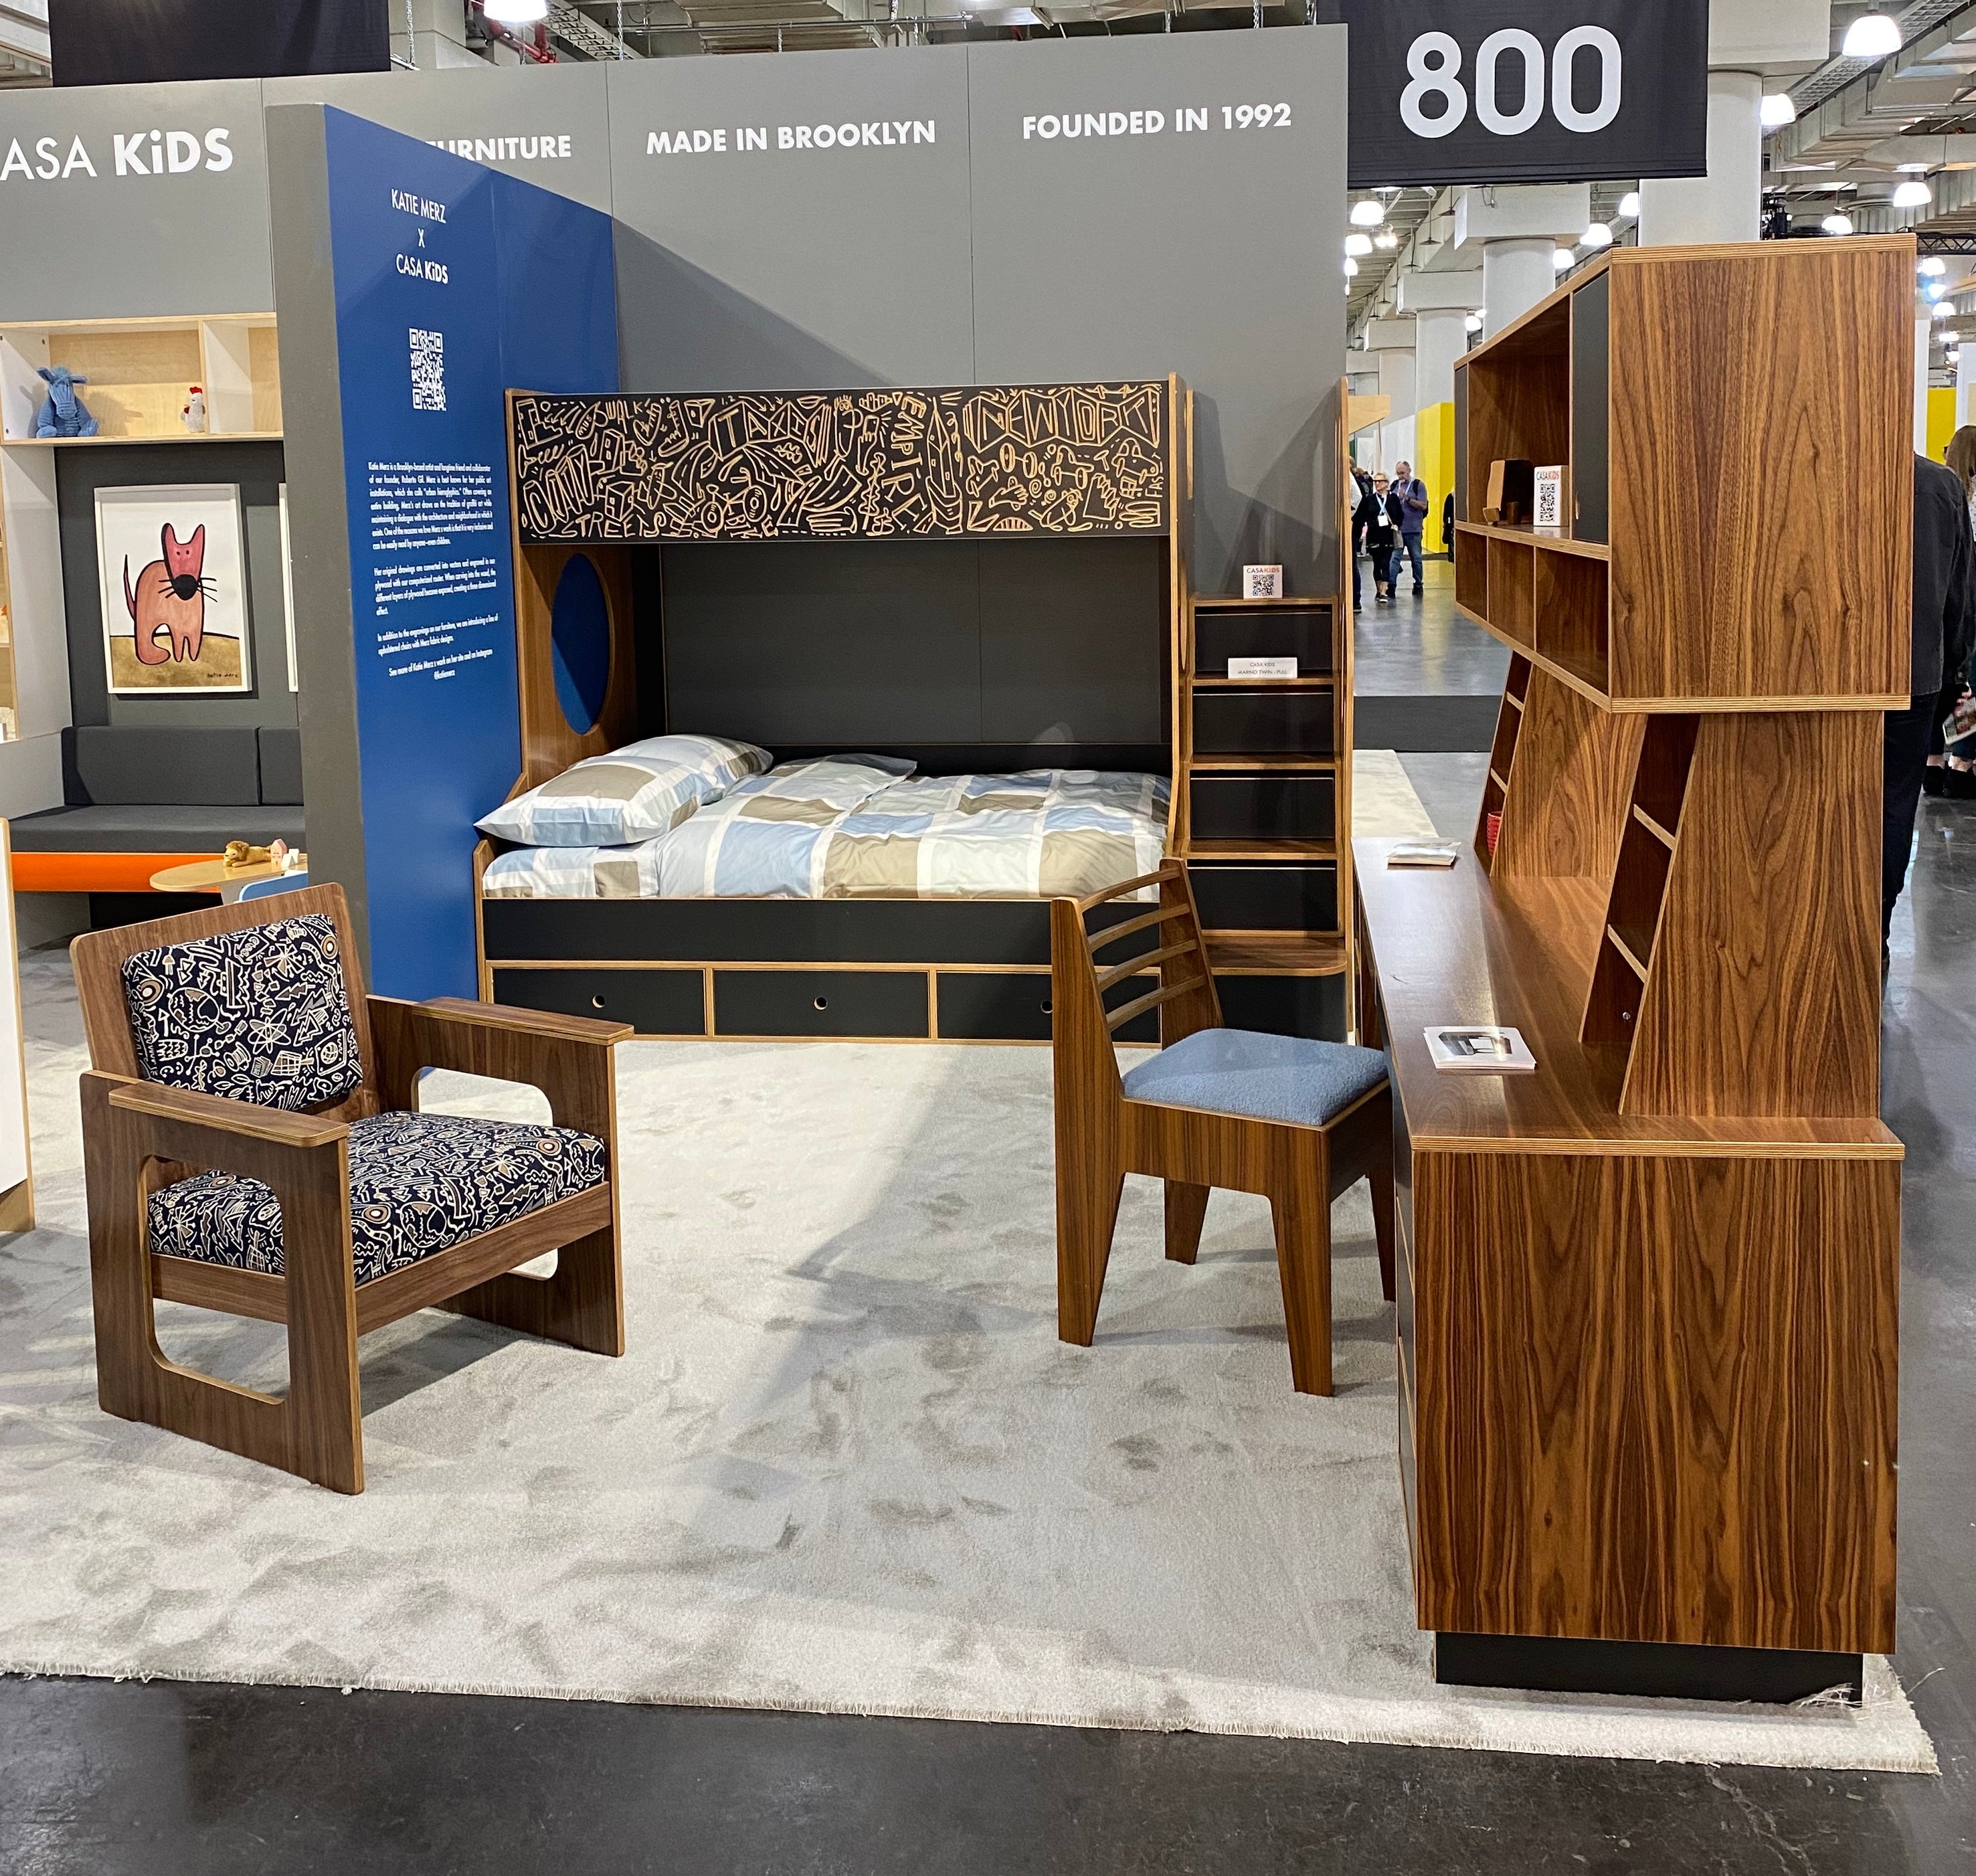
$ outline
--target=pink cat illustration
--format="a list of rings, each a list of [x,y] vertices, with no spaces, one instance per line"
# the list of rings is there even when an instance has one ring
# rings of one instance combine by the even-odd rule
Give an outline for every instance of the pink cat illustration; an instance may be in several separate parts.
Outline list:
[[[171,660],[196,661],[203,643],[205,599],[212,584],[202,575],[206,528],[198,525],[187,541],[179,541],[170,522],[161,529],[162,558],[143,567],[133,592],[127,555],[123,569],[124,597],[133,626],[135,654],[147,666]],[[156,643],[161,629],[169,634],[169,649]]]

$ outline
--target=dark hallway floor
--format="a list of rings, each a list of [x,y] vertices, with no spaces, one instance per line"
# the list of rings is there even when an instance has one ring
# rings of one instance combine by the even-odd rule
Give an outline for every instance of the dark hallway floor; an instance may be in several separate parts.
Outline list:
[[[1940,1779],[1675,1766],[1286,1741],[284,1689],[70,1681],[0,1681],[0,1870],[9,1876],[232,1876],[233,1872],[499,1872],[501,1876],[645,1872],[1790,1872],[1792,1876],[1937,1876],[1975,1861],[1976,1502],[1970,1460],[1976,1441],[1976,807],[1925,802],[1912,891],[1897,921],[1885,1022],[1885,1113],[1905,1141],[1901,1672],[1942,1759]],[[1458,757],[1432,769],[1434,812],[1473,824]]]

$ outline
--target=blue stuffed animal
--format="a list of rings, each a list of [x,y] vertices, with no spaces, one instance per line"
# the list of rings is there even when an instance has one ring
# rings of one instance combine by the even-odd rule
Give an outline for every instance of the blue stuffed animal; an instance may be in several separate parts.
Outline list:
[[[98,420],[89,413],[76,393],[74,387],[88,382],[87,376],[74,376],[66,367],[38,367],[38,376],[51,387],[37,413],[35,433],[38,438],[94,436],[98,432]]]

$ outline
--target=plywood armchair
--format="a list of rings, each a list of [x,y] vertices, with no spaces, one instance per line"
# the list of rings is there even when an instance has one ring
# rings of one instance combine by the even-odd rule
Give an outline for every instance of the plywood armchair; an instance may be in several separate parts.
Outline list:
[[[1395,1297],[1391,1098],[1384,1052],[1338,1043],[1225,1029],[1187,867],[1171,859],[1157,871],[1082,900],[1052,900],[1052,943],[1059,1339],[1087,1347],[1092,1342],[1125,1174],[1148,1174],[1164,1180],[1166,1257],[1188,1265],[1194,1262],[1211,1187],[1265,1193],[1271,1201],[1294,1388],[1302,1393],[1332,1394],[1329,1206],[1362,1177],[1369,1178],[1384,1296]],[[1112,1034],[1138,1014],[1160,1009],[1163,1048],[1121,1075]],[[1092,934],[1085,920],[1098,907],[1156,885],[1158,905]],[[1105,962],[1097,956],[1136,937],[1138,944]],[[1156,969],[1158,987],[1134,994]]]
[[[161,1427],[353,1494],[364,1487],[357,1338],[419,1308],[437,1305],[604,1355],[624,1351],[612,1048],[629,1027],[446,999],[420,1004],[363,995],[342,889],[331,884],[77,937],[71,950],[91,1057],[81,1096],[100,1403],[108,1413]],[[286,1325],[290,1386],[282,1398],[220,1381],[167,1361],[156,1341],[153,1300],[159,1298]],[[416,1082],[431,1067],[533,1084],[548,1097],[553,1125],[524,1125],[416,1112]],[[547,1279],[515,1274],[516,1266],[555,1249],[558,1261]]]

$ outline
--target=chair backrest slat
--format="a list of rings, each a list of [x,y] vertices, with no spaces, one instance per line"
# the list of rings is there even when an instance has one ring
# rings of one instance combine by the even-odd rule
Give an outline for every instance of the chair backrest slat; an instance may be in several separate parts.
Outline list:
[[[268,899],[240,901],[177,916],[82,934],[69,947],[93,1068],[110,1073],[143,1079],[127,1004],[123,967],[127,959],[141,953],[312,914],[325,917],[334,924],[364,1078],[355,1089],[341,1098],[307,1110],[347,1121],[377,1112],[375,1064],[361,972],[347,907],[341,885],[331,884],[298,890]]]
[[[1170,858],[1156,871],[1081,900],[1056,899],[1052,907],[1053,1031],[1058,1099],[1122,1100],[1122,1087],[1112,1032],[1151,1009],[1160,1009],[1162,1043],[1170,1044],[1200,1029],[1220,1026],[1221,1019],[1205,943],[1184,863]],[[1159,905],[1093,932],[1087,922],[1092,911],[1148,887],[1158,887]],[[1154,969],[1160,974],[1158,987],[1108,1009],[1107,993]],[[1152,933],[1144,948],[1099,966],[1097,953],[1140,933]]]

